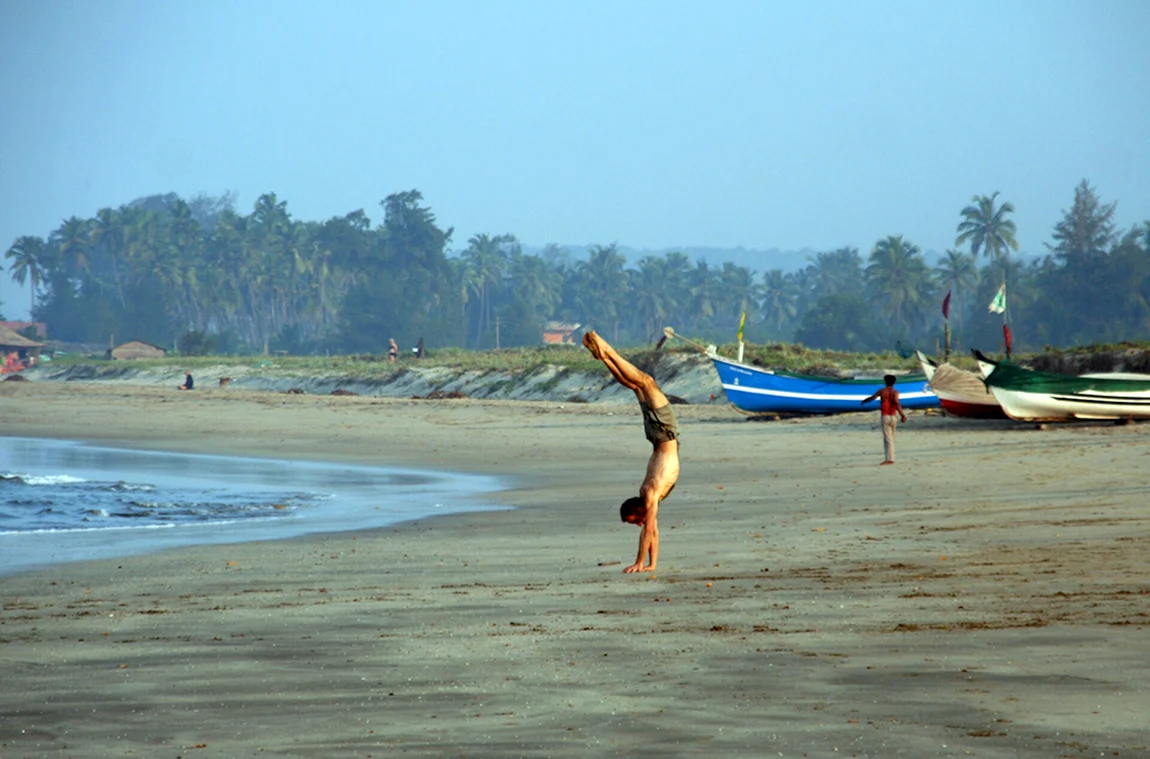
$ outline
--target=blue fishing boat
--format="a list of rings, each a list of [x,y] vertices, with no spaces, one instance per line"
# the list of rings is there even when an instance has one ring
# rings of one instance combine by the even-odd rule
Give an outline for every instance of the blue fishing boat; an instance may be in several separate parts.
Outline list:
[[[879,409],[879,400],[874,400],[862,405],[863,400],[884,386],[882,379],[843,379],[802,375],[761,369],[709,353],[728,399],[736,408],[749,414],[784,413],[828,414]],[[939,407],[940,401],[924,375],[899,376],[895,385],[905,410]]]

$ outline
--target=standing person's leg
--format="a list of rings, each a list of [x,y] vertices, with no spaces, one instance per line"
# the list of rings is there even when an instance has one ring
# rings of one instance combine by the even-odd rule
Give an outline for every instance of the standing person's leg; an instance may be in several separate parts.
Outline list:
[[[583,343],[595,358],[602,360],[616,380],[636,393],[640,402],[656,409],[668,405],[669,401],[651,376],[636,367],[620,355],[615,349],[592,330],[584,334]]]
[[[895,454],[895,433],[897,421],[897,417],[893,415],[882,415],[882,427],[884,446],[884,452],[885,456],[884,463],[893,463]]]

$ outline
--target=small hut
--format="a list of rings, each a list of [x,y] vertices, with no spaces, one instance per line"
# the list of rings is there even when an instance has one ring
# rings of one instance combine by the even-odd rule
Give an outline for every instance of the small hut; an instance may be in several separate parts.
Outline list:
[[[573,333],[583,325],[576,323],[568,323],[556,321],[548,321],[545,325],[543,335],[543,340],[544,344],[559,344],[574,345]]]
[[[111,359],[118,360],[124,360],[140,358],[163,358],[167,354],[165,349],[142,341],[134,339],[113,348],[109,351]]]
[[[8,356],[14,354],[16,359],[25,366],[37,363],[44,344],[27,338],[4,326],[0,326],[0,365],[4,364]]]

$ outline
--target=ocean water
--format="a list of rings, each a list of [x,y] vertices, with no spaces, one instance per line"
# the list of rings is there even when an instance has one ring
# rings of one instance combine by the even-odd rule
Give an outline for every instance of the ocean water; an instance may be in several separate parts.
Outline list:
[[[148,553],[179,546],[288,538],[305,534],[374,528],[439,514],[500,508],[480,501],[478,495],[502,489],[501,481],[494,477],[391,468],[351,466],[308,462],[154,452],[94,446],[65,441],[0,437],[0,575],[62,562]]]

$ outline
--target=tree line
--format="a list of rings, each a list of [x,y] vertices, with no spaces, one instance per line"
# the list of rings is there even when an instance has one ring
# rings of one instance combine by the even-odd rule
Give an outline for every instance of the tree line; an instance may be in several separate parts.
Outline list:
[[[944,330],[940,304],[949,292],[950,322],[958,346],[992,350],[1002,342],[1001,317],[986,308],[1004,283],[1018,350],[1150,338],[1150,221],[1121,232],[1114,223],[1116,203],[1104,203],[1084,179],[1040,257],[1019,259],[1012,203],[979,194],[957,216],[955,244],[932,267],[916,244],[899,234],[877,240],[865,258],[854,246],[818,253],[798,272],[771,269],[761,273],[737,264],[711,265],[676,252],[647,256],[630,266],[614,244],[596,245],[578,256],[555,243],[531,254],[512,234],[476,234],[460,250],[451,250],[453,228],[441,226],[418,190],[396,193],[380,202],[384,219],[375,226],[362,209],[321,222],[295,220],[274,192],[259,197],[249,215],[236,212],[234,196],[182,198],[174,194],[150,196],[88,218],[70,217],[46,237],[22,236],[5,253],[13,280],[31,289],[34,319],[47,322],[54,340],[103,344],[135,338],[188,353],[384,353],[390,336],[402,343],[482,349],[539,345],[546,321],[559,320],[596,328],[621,345],[656,341],[665,325],[708,342],[731,342],[745,314],[745,337],[752,342],[781,341],[849,351],[881,351],[912,344],[933,352]]]

